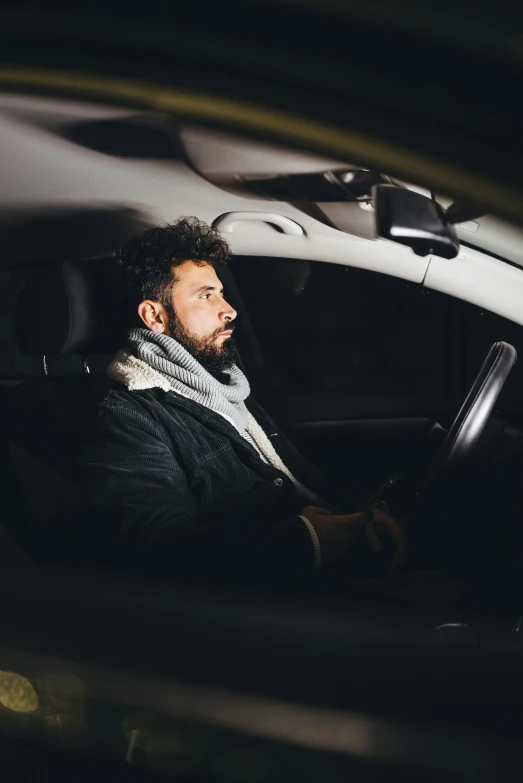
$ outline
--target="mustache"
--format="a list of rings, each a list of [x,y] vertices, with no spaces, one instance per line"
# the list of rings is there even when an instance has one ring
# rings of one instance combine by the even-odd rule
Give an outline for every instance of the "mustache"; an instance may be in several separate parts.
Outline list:
[[[213,334],[213,336],[218,336],[225,332],[226,331],[231,331],[233,336],[235,329],[235,325],[231,324],[221,328],[217,329]]]

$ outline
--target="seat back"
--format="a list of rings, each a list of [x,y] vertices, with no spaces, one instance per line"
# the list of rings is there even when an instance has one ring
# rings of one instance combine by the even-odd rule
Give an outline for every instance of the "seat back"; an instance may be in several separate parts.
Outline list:
[[[50,559],[57,550],[57,536],[64,543],[71,520],[85,509],[86,501],[77,472],[77,452],[99,404],[107,392],[110,383],[105,375],[83,372],[76,376],[58,376],[53,372],[59,356],[78,356],[78,368],[89,354],[111,355],[125,344],[128,310],[127,296],[113,257],[87,261],[70,261],[36,271],[29,279],[18,303],[17,328],[20,349],[26,354],[46,356],[47,375],[42,361],[42,376],[20,384],[12,395],[8,428],[8,445],[11,464],[21,490],[22,502],[10,522],[10,529],[37,558]]]
[[[10,407],[12,414],[9,435],[9,448],[10,456],[28,508],[32,518],[44,522],[62,514],[71,513],[83,500],[76,471],[76,456],[78,444],[82,442],[90,421],[95,415],[97,406],[107,392],[109,381],[104,377],[87,375],[83,377],[58,378],[48,377],[31,380],[19,386]]]
[[[20,484],[9,451],[9,441],[7,429],[9,417],[3,414],[0,418],[0,501],[1,505],[0,520],[0,570],[24,567],[32,565],[32,560],[9,531],[11,527],[21,532],[22,525],[20,519],[24,505],[23,497]],[[13,396],[13,390],[0,385],[0,408],[4,413],[11,410],[11,403]],[[17,524],[14,523],[17,518]]]

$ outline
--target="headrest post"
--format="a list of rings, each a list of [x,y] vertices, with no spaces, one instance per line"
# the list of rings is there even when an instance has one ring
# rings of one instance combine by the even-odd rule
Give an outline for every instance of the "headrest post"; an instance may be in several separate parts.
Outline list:
[[[43,366],[45,375],[48,376],[48,368],[47,363],[46,356],[44,353],[43,358]]]
[[[84,357],[83,362],[84,373],[86,374],[90,374],[90,370],[87,357]]]

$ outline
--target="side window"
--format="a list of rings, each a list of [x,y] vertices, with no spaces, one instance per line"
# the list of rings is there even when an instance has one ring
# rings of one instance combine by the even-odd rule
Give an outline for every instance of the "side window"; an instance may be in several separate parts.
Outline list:
[[[253,385],[262,388],[343,392],[353,396],[428,398],[435,399],[458,394],[459,373],[455,371],[460,341],[456,332],[460,322],[456,300],[397,278],[335,264],[287,259],[238,257],[233,260],[232,271],[243,299],[262,360],[262,366]]]

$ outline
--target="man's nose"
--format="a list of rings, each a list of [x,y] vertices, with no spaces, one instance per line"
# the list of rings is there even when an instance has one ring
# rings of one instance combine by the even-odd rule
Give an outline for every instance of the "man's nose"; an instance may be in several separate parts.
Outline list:
[[[231,321],[235,320],[237,316],[237,311],[231,306],[226,302],[224,302],[224,309],[222,312],[222,317],[224,320]]]

